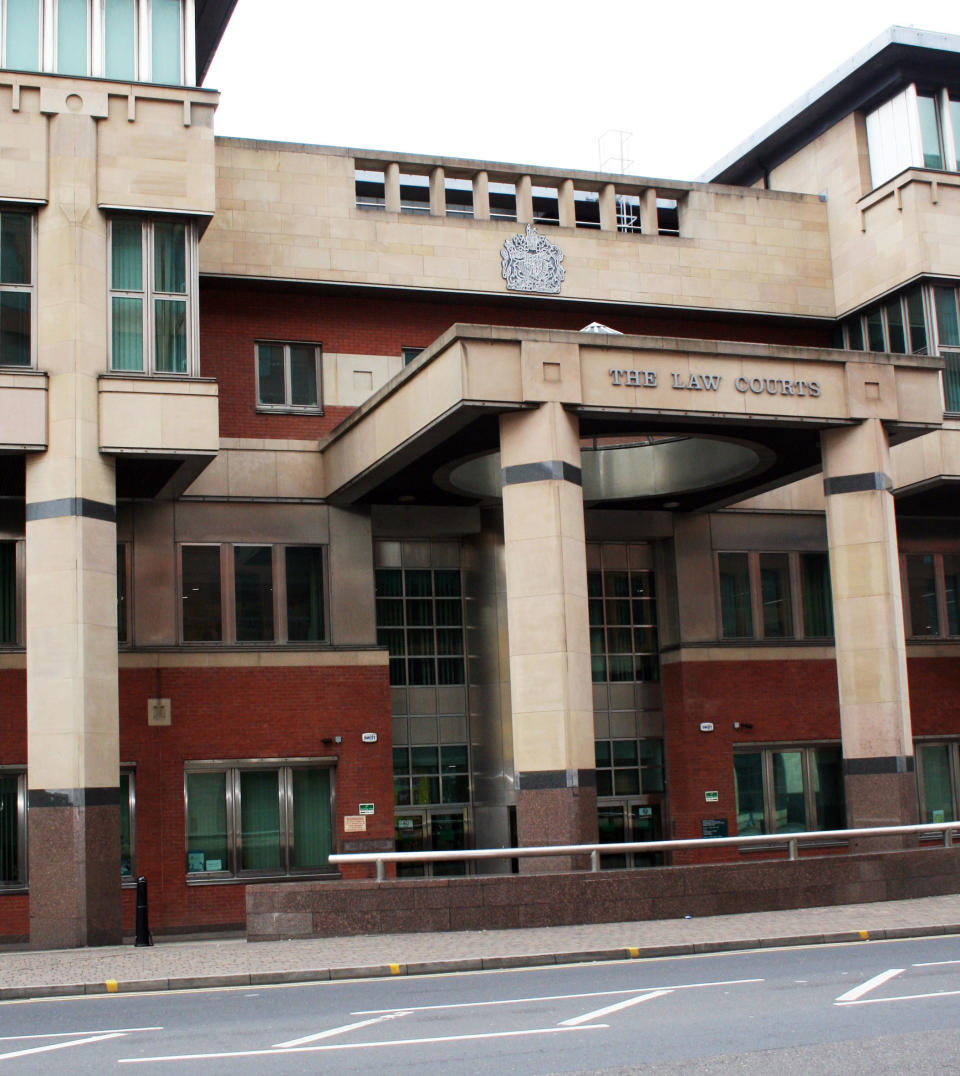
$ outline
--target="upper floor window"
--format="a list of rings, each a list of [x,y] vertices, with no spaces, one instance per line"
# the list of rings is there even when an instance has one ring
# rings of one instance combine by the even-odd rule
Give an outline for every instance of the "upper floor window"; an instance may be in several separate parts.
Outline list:
[[[195,226],[189,222],[174,220],[144,221],[138,218],[117,218],[110,223],[110,368],[116,371],[146,373],[193,374],[196,368],[195,308],[197,261],[197,239]]]
[[[423,352],[424,348],[413,346],[404,346],[400,348],[404,367],[412,362]]]
[[[653,572],[647,569],[587,571],[592,676],[593,682],[658,682],[660,677],[656,598]]]
[[[516,191],[516,185],[511,182],[499,182],[491,181],[488,188],[489,194],[490,220],[513,221],[517,220]]]
[[[194,0],[2,0],[2,29],[0,39],[4,68],[134,81],[179,85],[194,81],[194,59],[187,53],[185,27],[193,19]]]
[[[599,192],[594,191],[578,190],[574,189],[574,198],[575,222],[577,228],[600,229],[600,222]]]
[[[470,179],[450,177],[444,177],[445,212],[447,216],[470,218],[474,217],[473,192],[473,185]]]
[[[960,587],[960,556],[948,554],[903,554],[901,569],[903,584],[905,623],[906,634],[911,637],[960,636],[960,609],[958,605],[958,591]]]
[[[30,366],[32,361],[34,266],[33,244],[34,240],[33,218],[30,214],[4,210],[0,215],[0,366]]]
[[[805,553],[722,552],[717,555],[721,628],[723,638],[777,639],[790,638],[827,638],[834,634],[828,558],[826,553],[813,552]]]
[[[914,167],[953,171],[958,171],[958,137],[960,133],[960,101],[953,100],[947,90],[919,91],[916,86],[911,85],[866,116],[866,124],[872,184],[876,187],[907,168]]]
[[[181,547],[181,629],[183,642],[320,642],[325,641],[324,571],[322,546],[225,545],[186,544]]]
[[[0,541],[0,646],[20,646],[23,641],[22,610],[23,580],[23,557],[24,543],[20,541]]]
[[[308,410],[319,411],[321,404],[321,347],[315,344],[289,343],[257,343],[256,350],[257,404],[259,408],[274,410]]]

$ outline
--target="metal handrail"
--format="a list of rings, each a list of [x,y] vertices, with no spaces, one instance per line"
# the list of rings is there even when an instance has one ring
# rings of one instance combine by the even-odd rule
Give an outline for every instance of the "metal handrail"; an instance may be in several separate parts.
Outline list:
[[[375,863],[378,882],[386,880],[385,866],[386,862],[401,863],[420,863],[553,856],[590,856],[591,871],[600,871],[600,856],[625,852],[645,852],[685,850],[698,848],[776,846],[787,844],[790,860],[798,859],[798,844],[807,843],[914,834],[925,835],[943,834],[944,847],[953,847],[953,833],[960,833],[960,821],[836,830],[803,831],[777,834],[600,844],[562,845],[444,851],[346,853],[329,855],[329,862],[334,865],[345,864]]]

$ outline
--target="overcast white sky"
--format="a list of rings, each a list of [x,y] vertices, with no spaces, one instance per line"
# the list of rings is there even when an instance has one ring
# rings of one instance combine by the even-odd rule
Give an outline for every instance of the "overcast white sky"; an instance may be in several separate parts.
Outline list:
[[[218,134],[573,168],[599,168],[598,139],[608,129],[632,131],[627,172],[650,177],[693,179],[893,23],[960,35],[960,5],[954,0],[806,0],[792,5],[779,0],[736,5],[702,0],[640,0],[633,3],[593,0],[573,4],[495,0],[430,0],[339,2],[332,0],[240,0],[205,83],[223,93],[216,123]]]

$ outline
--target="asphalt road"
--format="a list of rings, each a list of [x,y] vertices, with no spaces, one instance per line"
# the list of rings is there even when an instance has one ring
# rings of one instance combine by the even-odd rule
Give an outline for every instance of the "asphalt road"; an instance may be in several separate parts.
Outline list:
[[[960,937],[758,951],[645,961],[292,986],[11,1002],[0,1005],[0,1072],[60,1073],[115,1072],[136,1076],[183,1071],[205,1073],[372,1073],[389,1066],[390,1074],[436,1072],[447,1074],[698,1073],[939,1073],[960,1071]]]

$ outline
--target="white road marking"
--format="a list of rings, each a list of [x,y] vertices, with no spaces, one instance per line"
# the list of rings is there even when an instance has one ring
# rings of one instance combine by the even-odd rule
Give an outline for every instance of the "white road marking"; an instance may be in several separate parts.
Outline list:
[[[847,1003],[855,1001],[900,974],[906,969],[888,969],[844,993],[835,999],[836,1003]]]
[[[559,1027],[574,1027],[587,1023],[596,1018],[600,1018],[625,1009],[646,1001],[668,995],[671,990],[655,990],[610,1005],[600,1009],[592,1011],[577,1017],[566,1020],[560,1022]]]
[[[89,1044],[125,1036],[122,1032],[113,1032],[106,1034],[98,1035],[52,1044],[0,1054],[1,1061],[78,1046]]]
[[[407,1008],[402,1011],[416,1012],[466,1008],[476,1008],[553,1001],[574,1000],[610,996],[635,995],[640,988],[636,986],[631,988],[558,995],[538,996],[464,1003],[449,1003]],[[679,990],[760,983],[765,981],[762,977],[736,980],[715,981],[657,987],[651,986],[645,990]],[[353,1011],[350,1015],[361,1016],[401,1011],[395,1008],[391,1009],[363,1010]]]
[[[852,1005],[866,1005],[893,1002],[932,999],[937,998],[955,996],[960,996],[960,990],[953,990],[949,991],[942,991],[920,994],[899,996],[884,998],[871,998],[845,1002],[841,1002],[839,998],[835,1004]]]
[[[914,962],[913,967],[920,967],[939,966],[960,964],[960,960],[945,960],[942,961],[915,963]]]
[[[67,1031],[52,1033],[32,1034],[5,1036],[0,1036],[0,1041],[19,1041],[36,1039],[67,1038],[92,1035],[119,1034],[165,1030],[161,1025],[153,1027],[145,1027],[114,1029],[99,1029],[87,1031]]]
[[[398,1018],[410,1014],[405,1009],[396,1012],[330,1029],[275,1045],[274,1049],[287,1049],[301,1046],[311,1042],[333,1037],[344,1033]]]
[[[118,1063],[157,1063],[167,1061],[221,1060],[234,1058],[276,1056],[281,1054],[357,1050],[388,1047],[395,1048],[403,1046],[424,1045],[458,1042],[512,1038],[607,1029],[610,1025],[596,1024],[570,1028],[558,1027],[513,1031],[468,1034],[437,1037],[377,1041],[365,1043],[351,1043],[329,1044],[299,1047],[284,1050],[268,1049],[202,1054],[193,1054],[130,1058],[120,1058]]]

